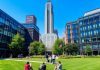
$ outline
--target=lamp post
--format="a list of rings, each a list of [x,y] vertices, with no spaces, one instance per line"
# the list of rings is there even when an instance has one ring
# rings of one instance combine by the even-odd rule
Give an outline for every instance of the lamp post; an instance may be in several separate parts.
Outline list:
[[[61,42],[60,47],[61,49],[62,47],[63,53],[64,56],[64,46],[63,42]]]
[[[64,56],[64,46],[63,41],[62,44],[63,54]]]

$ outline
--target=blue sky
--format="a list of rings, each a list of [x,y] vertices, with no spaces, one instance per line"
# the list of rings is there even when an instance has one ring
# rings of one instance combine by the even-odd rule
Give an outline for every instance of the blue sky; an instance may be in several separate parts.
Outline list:
[[[59,33],[58,33],[60,37],[63,37],[64,36],[65,26],[65,25],[67,22],[76,20],[80,17],[84,15],[85,12],[96,9],[96,8],[100,8],[100,0],[52,0],[54,15],[54,25],[55,29],[57,29]],[[26,15],[35,15],[37,18],[37,24],[40,30],[40,33],[43,34],[44,34],[44,18],[45,4],[47,0],[0,0],[0,9],[1,9],[7,13],[21,23],[24,23],[25,21]]]

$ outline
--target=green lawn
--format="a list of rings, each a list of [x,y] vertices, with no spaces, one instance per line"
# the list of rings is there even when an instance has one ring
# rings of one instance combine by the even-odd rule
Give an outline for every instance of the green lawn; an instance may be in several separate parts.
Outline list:
[[[61,61],[63,66],[63,70],[100,70],[100,58],[74,58],[70,59],[60,59],[56,61],[60,61],[59,60]],[[24,66],[26,62],[20,62],[11,60],[7,61],[9,60],[0,60],[0,70],[24,70]],[[38,70],[38,67],[41,65],[39,63],[33,62],[32,61],[32,66],[34,70]],[[54,66],[53,64],[47,64],[47,70],[53,70]],[[44,59],[30,59],[28,60],[32,60],[39,61],[37,60],[41,61],[44,61]],[[27,59],[23,59],[21,60],[25,60]]]

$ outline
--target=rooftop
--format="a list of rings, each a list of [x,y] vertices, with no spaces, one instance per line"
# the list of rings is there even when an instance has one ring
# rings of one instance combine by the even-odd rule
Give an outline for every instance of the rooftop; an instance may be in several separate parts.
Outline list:
[[[100,12],[100,8],[93,10],[85,13],[84,16],[87,16]]]

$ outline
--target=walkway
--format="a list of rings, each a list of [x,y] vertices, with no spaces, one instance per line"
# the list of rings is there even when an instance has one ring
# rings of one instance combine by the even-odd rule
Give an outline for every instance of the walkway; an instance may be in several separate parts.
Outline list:
[[[5,60],[16,61],[23,62],[27,62],[27,61],[31,62],[42,63],[44,63],[42,61],[38,61],[26,60],[22,60],[16,59],[18,60],[14,59],[3,59]],[[49,64],[51,64],[50,62]],[[45,63],[46,63],[46,62],[45,61]]]

